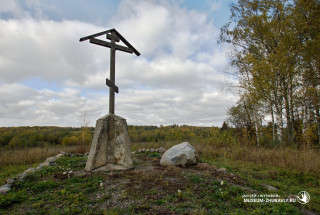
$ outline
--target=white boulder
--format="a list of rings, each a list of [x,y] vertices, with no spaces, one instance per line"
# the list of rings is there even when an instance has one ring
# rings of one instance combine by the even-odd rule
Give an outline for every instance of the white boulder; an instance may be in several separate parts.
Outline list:
[[[188,166],[196,164],[196,153],[195,149],[191,144],[187,142],[183,142],[168,149],[162,156],[160,161],[160,165],[165,166]]]

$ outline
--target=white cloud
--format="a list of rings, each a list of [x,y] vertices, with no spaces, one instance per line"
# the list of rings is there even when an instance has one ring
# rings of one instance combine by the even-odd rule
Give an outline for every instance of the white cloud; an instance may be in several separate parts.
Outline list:
[[[227,91],[227,86],[232,82],[221,72],[227,69],[227,63],[224,49],[216,44],[216,39],[218,31],[206,14],[181,8],[177,5],[166,1],[135,1],[123,0],[119,6],[118,12],[111,19],[109,29],[114,27],[143,55],[139,57],[125,53],[117,52],[116,67],[116,83],[121,91],[116,97],[116,114],[127,118],[129,124],[168,124],[221,125],[227,110],[233,103],[233,99]],[[0,95],[2,99],[0,114],[2,126],[31,125],[42,125],[79,126],[79,121],[84,112],[88,114],[92,126],[97,118],[108,112],[108,90],[104,83],[109,71],[109,50],[86,42],[79,43],[79,38],[88,35],[101,31],[107,28],[83,22],[65,20],[60,22],[41,19],[25,18],[27,19],[0,19]],[[23,86],[22,81],[39,76],[44,81],[57,83],[59,90],[55,91],[35,86]],[[12,9],[18,11],[19,7]],[[36,7],[41,9],[41,4]]]

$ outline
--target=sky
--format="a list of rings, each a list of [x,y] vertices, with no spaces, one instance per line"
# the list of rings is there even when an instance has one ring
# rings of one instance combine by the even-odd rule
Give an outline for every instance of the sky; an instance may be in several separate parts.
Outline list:
[[[140,56],[118,51],[116,53],[116,84],[119,88],[119,93],[115,97],[115,114],[127,119],[129,125],[168,125],[221,126],[227,115],[227,111],[237,101],[232,89],[236,81],[227,75],[231,68],[228,62],[228,46],[217,43],[221,26],[226,23],[230,14],[229,9],[232,0],[71,0],[0,0],[0,126],[67,126],[78,127],[87,124],[93,127],[97,119],[109,113],[109,89],[104,82],[109,76],[110,49],[92,44],[87,41],[79,42],[79,38],[114,28],[142,54]]]

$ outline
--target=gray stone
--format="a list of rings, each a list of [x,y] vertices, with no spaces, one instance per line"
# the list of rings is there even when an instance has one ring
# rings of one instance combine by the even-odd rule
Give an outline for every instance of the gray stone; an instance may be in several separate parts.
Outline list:
[[[25,173],[27,174],[35,172],[35,168],[30,168],[28,169],[23,173]]]
[[[160,161],[160,165],[165,166],[187,166],[196,164],[196,160],[195,156],[196,152],[195,153],[195,148],[187,142],[183,142],[168,149],[162,156]]]
[[[10,178],[6,180],[6,183],[8,184],[12,184],[16,181],[14,179]]]
[[[142,147],[141,152],[145,152],[146,150],[147,149],[143,148]]]
[[[45,162],[49,162],[47,163],[51,162],[54,162],[59,158],[56,156],[54,157],[48,157]]]
[[[161,147],[159,148],[158,149],[159,154],[160,153],[163,153],[167,150],[165,148]]]
[[[227,172],[226,168],[219,168],[217,171],[221,173]]]
[[[151,153],[155,152],[155,150],[156,149],[152,148],[150,150]]]
[[[23,181],[24,178],[27,177],[27,173],[23,173],[16,176],[17,179],[18,177],[18,181]]]
[[[58,164],[55,162],[49,162],[49,165],[52,166],[56,166]]]
[[[61,154],[57,154],[56,157],[57,158],[59,158],[65,156],[65,153],[59,153]]]
[[[42,169],[44,169],[42,168],[50,165],[50,163],[48,162],[43,162],[45,163],[41,163],[36,169],[36,171],[40,171]]]
[[[0,194],[4,194],[8,193],[11,189],[11,184],[6,184],[0,187]]]
[[[264,184],[260,184],[267,189],[269,190],[267,191],[277,191],[278,189],[277,188],[270,185]]]
[[[128,132],[127,127],[126,119],[120,117],[113,114],[109,114],[97,120],[93,139],[90,151],[86,165],[85,170],[90,171],[98,168],[102,170],[105,168],[110,170],[117,169],[121,166],[123,170],[130,169],[134,167],[132,162],[130,141]]]

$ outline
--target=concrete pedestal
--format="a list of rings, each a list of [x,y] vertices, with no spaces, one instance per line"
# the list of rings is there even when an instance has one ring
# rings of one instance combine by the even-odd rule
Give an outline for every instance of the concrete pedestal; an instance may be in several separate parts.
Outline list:
[[[91,171],[120,170],[125,170],[133,168],[133,164],[131,154],[131,148],[129,135],[128,133],[126,119],[120,117],[113,114],[109,114],[97,120],[93,139],[90,151],[86,165],[84,170]]]

